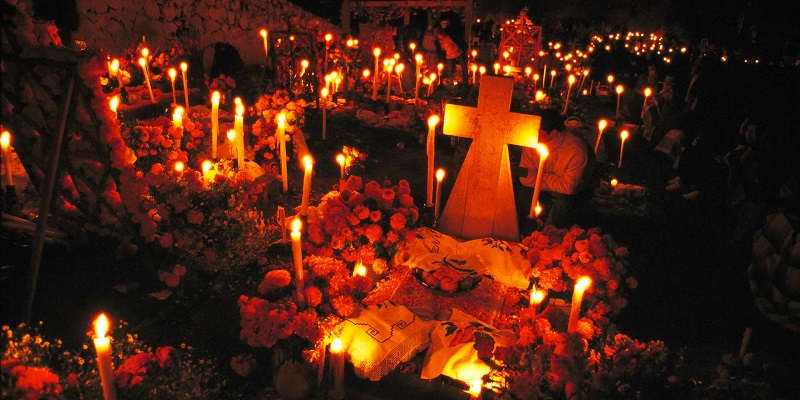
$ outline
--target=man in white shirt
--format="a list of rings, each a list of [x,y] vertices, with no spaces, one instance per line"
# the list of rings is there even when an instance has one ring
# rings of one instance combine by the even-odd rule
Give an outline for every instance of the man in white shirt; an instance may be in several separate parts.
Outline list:
[[[574,222],[576,207],[590,199],[593,188],[591,184],[595,161],[593,151],[584,138],[564,128],[562,116],[556,111],[548,109],[542,111],[539,135],[539,141],[547,147],[549,154],[545,161],[540,198],[540,203],[547,214],[546,224],[566,229]],[[524,147],[517,172],[522,186],[518,192],[518,212],[527,214],[529,210],[539,162],[538,152],[534,148]]]

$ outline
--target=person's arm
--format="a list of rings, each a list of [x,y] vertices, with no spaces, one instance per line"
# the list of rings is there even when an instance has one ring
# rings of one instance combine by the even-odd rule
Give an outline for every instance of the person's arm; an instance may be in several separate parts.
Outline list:
[[[574,194],[579,186],[583,172],[587,165],[588,158],[585,153],[578,151],[573,154],[568,161],[564,171],[558,171],[550,172],[545,170],[542,179],[542,189],[544,190],[566,194]]]

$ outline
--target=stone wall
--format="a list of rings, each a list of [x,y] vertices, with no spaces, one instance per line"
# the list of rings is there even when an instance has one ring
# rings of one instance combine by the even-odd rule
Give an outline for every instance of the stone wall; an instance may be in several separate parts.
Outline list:
[[[168,49],[171,45],[173,35],[180,28],[196,29],[199,33],[199,48],[205,49],[217,42],[228,42],[237,48],[246,64],[264,63],[263,41],[259,35],[260,29],[287,30],[290,23],[294,30],[312,31],[321,37],[326,32],[338,33],[340,28],[283,0],[77,0],[77,11],[81,19],[74,39],[85,40],[90,47],[103,49],[112,54],[119,54],[126,48],[135,47],[144,35],[152,48]],[[211,66],[205,65],[206,70]]]

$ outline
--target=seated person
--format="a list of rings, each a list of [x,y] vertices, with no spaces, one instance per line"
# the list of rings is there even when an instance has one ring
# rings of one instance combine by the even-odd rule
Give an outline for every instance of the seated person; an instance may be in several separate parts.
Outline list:
[[[563,118],[557,111],[548,109],[541,112],[541,121],[539,133],[539,142],[547,146],[549,154],[545,162],[541,186],[540,202],[544,209],[550,208],[545,223],[560,228],[566,228],[573,224],[577,207],[591,198],[593,187],[591,179],[595,162],[594,152],[585,139],[565,128]],[[515,170],[515,175],[520,177],[521,186],[517,197],[518,213],[528,216],[539,163],[537,150],[525,146],[522,151],[519,168]],[[550,207],[545,207],[547,200],[553,201]],[[525,226],[526,217],[522,217],[521,226]]]

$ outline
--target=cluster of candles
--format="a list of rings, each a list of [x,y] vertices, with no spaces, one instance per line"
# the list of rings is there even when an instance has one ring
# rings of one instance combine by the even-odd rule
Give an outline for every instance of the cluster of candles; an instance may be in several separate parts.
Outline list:
[[[151,58],[150,51],[147,47],[143,47],[140,51],[140,55],[136,62],[142,69],[145,81],[149,94],[151,102],[155,105],[156,101],[152,88],[149,65]],[[123,86],[122,74],[120,70],[120,59],[114,58],[107,61],[109,79],[116,79],[121,90]],[[189,95],[187,74],[188,66],[187,62],[182,62],[178,65],[181,71],[184,91],[185,107],[189,109]],[[173,104],[177,104],[175,85],[175,81],[177,77],[177,70],[171,67],[168,71],[168,75],[170,79],[172,92]]]

